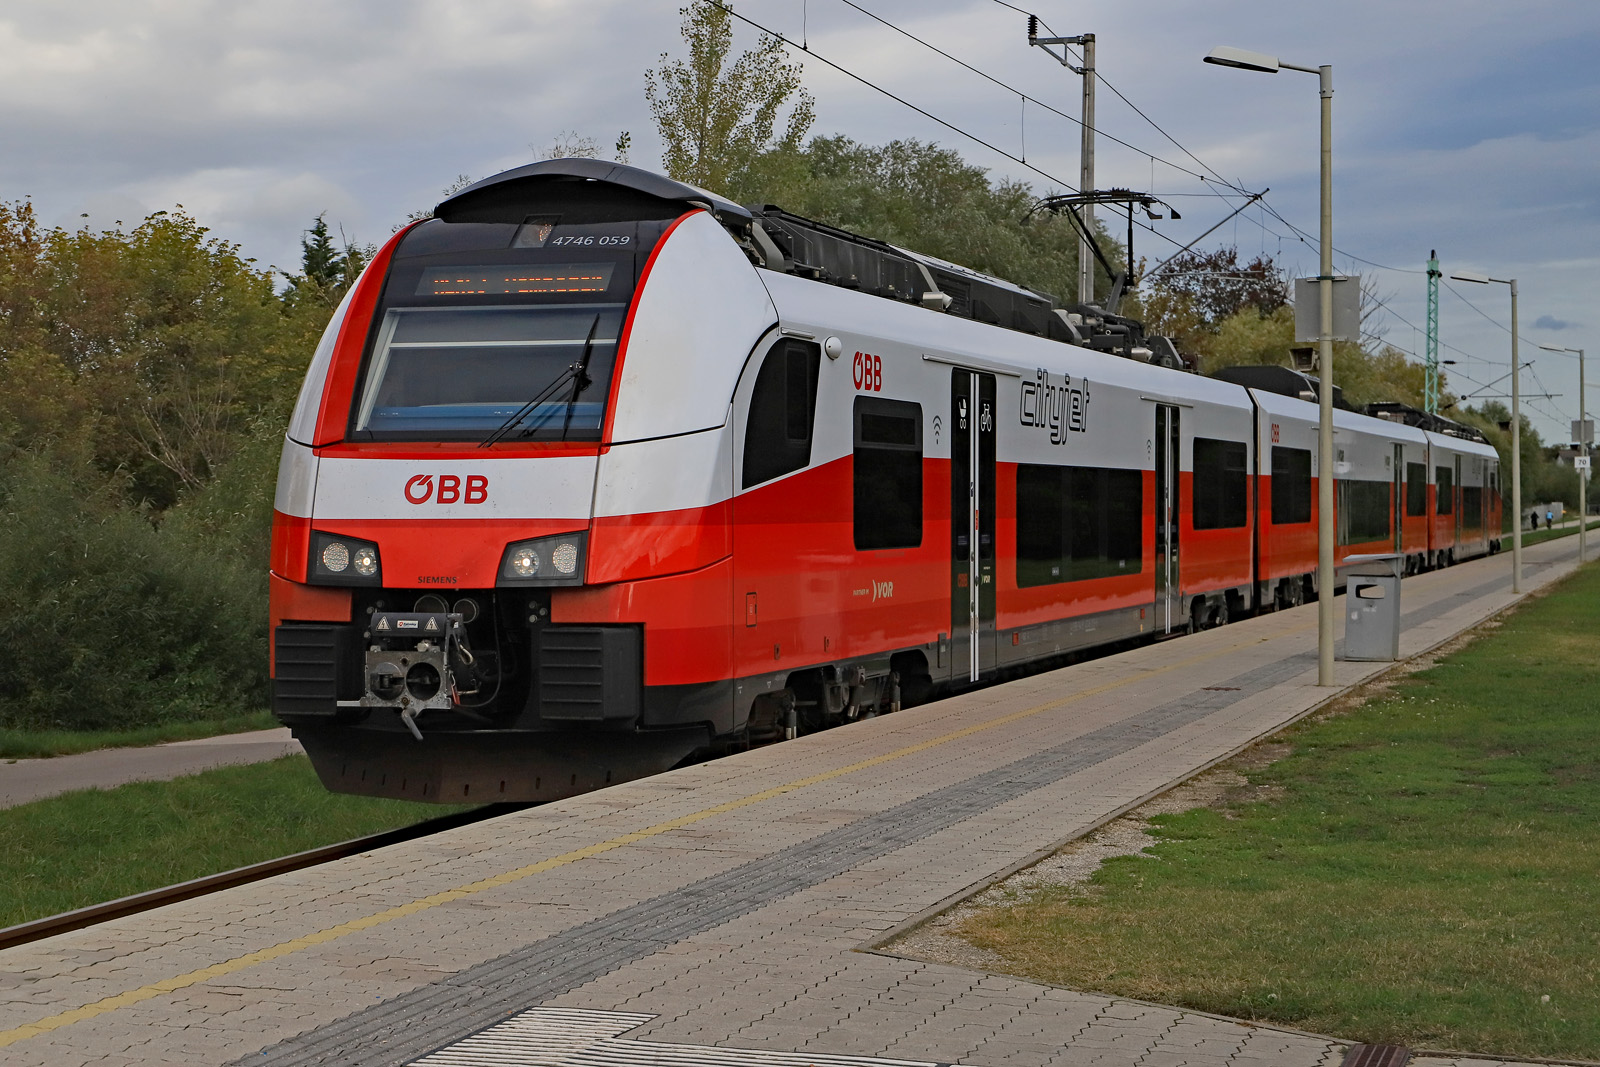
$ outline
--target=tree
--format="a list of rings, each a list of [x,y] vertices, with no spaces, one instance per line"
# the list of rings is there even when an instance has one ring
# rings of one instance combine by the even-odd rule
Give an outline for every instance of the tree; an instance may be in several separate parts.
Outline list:
[[[327,320],[326,306],[300,315],[273,292],[273,276],[240,256],[237,246],[217,239],[181,210],[155,213],[129,232],[40,228],[29,205],[13,205],[0,212],[0,432],[16,448],[35,449],[64,443],[108,474],[118,472],[127,494],[159,511],[173,505],[184,490],[199,489],[234,449],[245,426],[266,412],[287,413],[315,334]]]
[[[814,100],[800,85],[800,65],[787,61],[782,41],[763,33],[756,46],[729,63],[733,40],[731,14],[721,4],[697,0],[681,10],[680,33],[690,48],[687,62],[661,52],[659,68],[646,72],[646,96],[664,145],[663,160],[671,178],[736,196],[752,173],[761,171],[764,156],[791,154],[799,150],[814,119]],[[794,98],[781,135],[775,135],[782,109]]]
[[[375,246],[360,246],[346,238],[342,248],[335,244],[325,220],[325,211],[314,219],[312,227],[302,233],[302,269],[299,275],[283,274],[289,285],[284,298],[290,303],[310,299],[329,309],[336,306],[376,252]]]
[[[474,184],[478,180],[464,173],[458,175],[452,182],[441,190],[441,198],[446,199]],[[397,232],[409,224],[425,220],[434,217],[434,208],[431,206],[424,209],[411,212],[403,223],[394,226],[392,232]]]
[[[1546,448],[1538,431],[1524,414],[1519,435],[1523,502],[1525,506],[1557,500],[1575,508],[1578,500],[1578,473],[1571,467],[1559,461],[1559,449]],[[1479,429],[1499,453],[1502,486],[1508,509],[1510,497],[1511,457],[1510,410],[1503,402],[1488,399],[1475,408],[1458,406],[1454,401],[1442,406],[1442,414]]]
[[[600,158],[600,143],[593,137],[579,135],[576,131],[562,131],[556,135],[553,141],[541,149],[533,145],[529,146],[540,159],[579,158]],[[613,146],[613,161],[627,164],[631,141],[631,133],[623,130],[618,136]]]
[[[1060,297],[1076,289],[1077,236],[1068,219],[1052,215],[1028,214],[1039,198],[1028,184],[1004,179],[992,183],[984,169],[967,163],[955,150],[909,138],[875,146],[861,144],[844,137],[817,137],[805,147],[785,154],[781,166],[773,166],[751,176],[745,199],[779,205],[793,213],[978,270]],[[1122,253],[1113,240],[1101,240],[1115,263]]]
[[[1213,327],[1247,307],[1253,307],[1264,318],[1290,302],[1287,280],[1269,255],[1260,255],[1241,266],[1236,247],[1228,246],[1209,252],[1188,251],[1180,253],[1161,267],[1160,272],[1148,280],[1149,286],[1183,303],[1205,323]]]

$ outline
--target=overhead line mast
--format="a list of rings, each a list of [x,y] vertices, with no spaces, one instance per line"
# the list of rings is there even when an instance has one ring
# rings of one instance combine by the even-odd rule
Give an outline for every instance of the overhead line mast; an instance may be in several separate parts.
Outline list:
[[[1425,409],[1427,413],[1437,415],[1439,408],[1439,394],[1438,319],[1440,271],[1436,250],[1430,252],[1427,268],[1428,285],[1427,290],[1425,366],[1426,373],[1425,388]]]
[[[1083,77],[1080,172],[1080,191],[1086,194],[1094,190],[1095,58],[1095,35],[1091,33],[1067,37],[1038,38],[1038,18],[1030,14],[1028,28],[1029,44],[1043,49],[1064,66]],[[1094,305],[1094,254],[1089,235],[1092,231],[1093,207],[1086,202],[1081,208],[1082,226],[1080,230],[1078,259],[1079,277],[1078,303],[1085,305]],[[1083,57],[1083,66],[1075,65],[1067,49],[1068,45],[1081,47]],[[1052,45],[1061,47],[1059,54],[1051,49]]]

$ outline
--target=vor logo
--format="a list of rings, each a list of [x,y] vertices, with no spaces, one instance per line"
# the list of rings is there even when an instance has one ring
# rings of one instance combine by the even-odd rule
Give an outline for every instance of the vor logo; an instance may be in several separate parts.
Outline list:
[[[488,491],[488,478],[482,475],[468,475],[464,480],[459,476],[451,474],[440,474],[435,485],[435,475],[413,475],[404,485],[404,495],[409,504],[420,505],[431,501],[441,504],[452,504],[456,503],[479,504],[486,502]]]

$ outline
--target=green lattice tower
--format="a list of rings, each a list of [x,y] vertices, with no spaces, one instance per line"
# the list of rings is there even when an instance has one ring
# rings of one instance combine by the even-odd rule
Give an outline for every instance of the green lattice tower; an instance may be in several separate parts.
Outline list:
[[[1438,414],[1439,398],[1438,320],[1440,270],[1436,250],[1430,252],[1427,270],[1428,281],[1427,289],[1426,336],[1425,365],[1426,373],[1425,398],[1425,409],[1430,414]]]

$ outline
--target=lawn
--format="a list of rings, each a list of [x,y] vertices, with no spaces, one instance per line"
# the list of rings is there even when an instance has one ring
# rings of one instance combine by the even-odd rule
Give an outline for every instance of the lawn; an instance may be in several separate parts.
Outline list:
[[[1573,518],[1553,528],[1543,527],[1537,530],[1525,530],[1522,537],[1524,548],[1545,541],[1570,535],[1574,536],[1579,532],[1575,514]],[[1501,536],[1503,541],[1502,547],[1503,551],[1510,551],[1510,530]],[[1591,518],[1588,529],[1592,534],[1600,528],[1600,523]]]
[[[128,730],[97,730],[93,731],[0,729],[0,758],[7,759],[53,757],[112,747],[137,747],[273,728],[280,725],[270,712],[264,710],[256,713],[216,719],[189,720]]]
[[[1591,565],[1364,706],[1312,718],[1279,736],[1291,754],[1264,767],[1243,764],[1257,800],[1155,818],[1151,849],[1106,863],[1087,886],[1030,890],[1013,906],[984,909],[957,927],[961,937],[1004,958],[1014,973],[1059,984],[1259,1020],[1362,1041],[1505,1055],[1600,1059],[1600,658],[1600,568]]]
[[[134,783],[103,791],[82,791],[0,810],[0,927],[6,926],[317,847],[419,822],[465,808],[327,793],[303,756],[292,756],[266,763],[219,769],[171,781]]]

